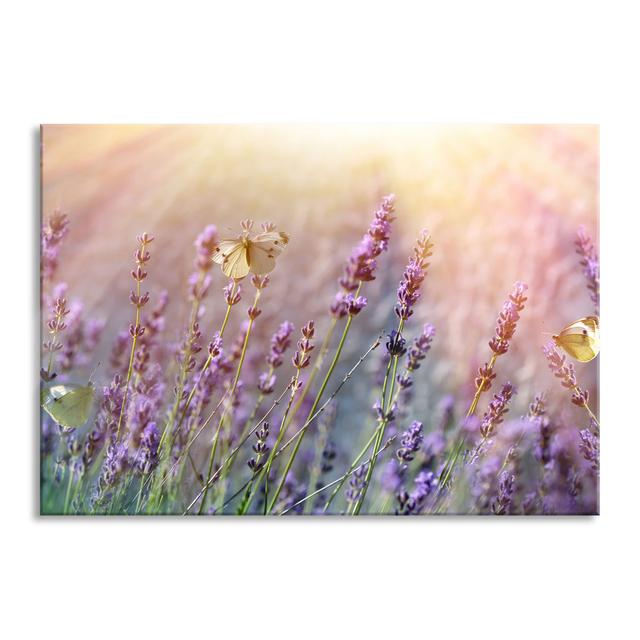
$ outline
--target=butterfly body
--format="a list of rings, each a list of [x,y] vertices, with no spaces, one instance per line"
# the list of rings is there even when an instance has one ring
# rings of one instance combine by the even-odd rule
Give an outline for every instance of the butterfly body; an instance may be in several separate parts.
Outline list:
[[[90,381],[87,385],[71,384],[58,384],[41,390],[41,404],[43,408],[56,422],[64,427],[81,427],[87,420],[92,408],[95,391],[93,385]]]
[[[581,362],[589,362],[598,355],[600,346],[599,329],[599,320],[597,316],[587,316],[576,321],[570,324],[566,327],[558,334],[552,336],[554,343],[565,351],[571,357]]]
[[[228,277],[236,279],[241,279],[247,276],[249,272],[259,275],[267,274],[275,268],[276,260],[290,239],[285,232],[267,231],[251,237],[247,231],[234,239],[222,240],[214,250],[212,260],[221,265],[223,273]]]

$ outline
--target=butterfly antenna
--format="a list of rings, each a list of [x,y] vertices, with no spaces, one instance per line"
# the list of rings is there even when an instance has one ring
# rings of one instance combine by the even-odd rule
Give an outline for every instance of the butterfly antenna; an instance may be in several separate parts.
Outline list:
[[[93,375],[94,375],[97,370],[101,365],[101,362],[98,362],[92,371],[89,377],[88,382],[92,382]]]

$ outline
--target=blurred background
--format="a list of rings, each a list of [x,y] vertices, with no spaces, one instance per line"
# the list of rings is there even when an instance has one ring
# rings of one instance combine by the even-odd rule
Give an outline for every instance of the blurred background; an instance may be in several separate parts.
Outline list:
[[[555,331],[593,310],[573,242],[581,224],[598,244],[598,128],[594,126],[543,125],[335,126],[283,125],[43,126],[43,215],[60,207],[72,223],[62,251],[58,279],[69,283],[69,297],[82,299],[88,314],[108,321],[97,355],[104,362],[118,331],[128,327],[133,312],[128,297],[136,234],[145,231],[155,236],[147,283],[153,299],[164,288],[170,295],[166,336],[177,342],[187,316],[187,279],[193,268],[195,236],[208,224],[215,223],[222,238],[238,234],[240,219],[271,220],[292,237],[263,296],[263,315],[258,319],[249,357],[260,362],[268,348],[268,338],[285,318],[299,327],[310,318],[316,320],[321,338],[329,320],[327,310],[338,288],[337,279],[353,246],[361,239],[383,194],[396,193],[396,216],[389,252],[380,258],[377,280],[364,286],[369,306],[356,320],[345,354],[343,371],[356,360],[380,331],[395,327],[394,294],[413,243],[422,227],[430,230],[436,245],[420,302],[406,329],[407,338],[417,335],[424,322],[434,323],[437,333],[432,351],[417,375],[414,418],[428,421],[442,396],[453,394],[459,414],[465,412],[477,366],[487,360],[496,317],[515,280],[529,284],[529,299],[509,354],[498,360],[496,386],[509,379],[520,389],[514,411],[523,413],[536,392],[548,391],[551,405],[568,421],[584,426],[584,411],[574,407],[547,368],[541,347]],[[207,337],[218,327],[225,308],[220,289],[227,283],[217,267],[202,324]],[[359,375],[340,400],[370,405],[371,375]],[[593,409],[597,411],[597,360],[576,367],[579,382],[591,390]],[[231,327],[236,332],[251,294],[248,281],[241,314],[235,313]],[[109,378],[105,367],[98,381]]]

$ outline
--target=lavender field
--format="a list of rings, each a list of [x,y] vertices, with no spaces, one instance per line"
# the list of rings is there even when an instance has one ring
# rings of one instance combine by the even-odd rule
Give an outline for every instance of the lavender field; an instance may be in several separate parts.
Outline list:
[[[41,321],[41,513],[60,515],[554,515],[599,513],[598,356],[586,363],[573,358],[551,338],[579,318],[599,316],[598,183],[599,162],[598,127],[582,125],[372,126],[248,125],[216,126],[50,126],[42,127]]]

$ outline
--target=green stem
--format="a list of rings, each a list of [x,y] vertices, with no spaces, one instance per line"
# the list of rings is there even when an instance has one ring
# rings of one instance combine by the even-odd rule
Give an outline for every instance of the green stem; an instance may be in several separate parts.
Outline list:
[[[246,354],[250,335],[255,317],[250,317],[249,322],[236,372],[225,408],[222,413],[214,437],[211,449],[207,474],[206,479],[211,476],[217,448],[220,432],[228,411],[232,404]],[[207,483],[202,499],[198,513],[202,514],[204,510],[209,488]],[[260,298],[261,293],[261,289],[257,289],[252,307],[256,308]]]
[[[306,492],[307,495],[314,491],[322,473],[323,459],[323,455],[328,443],[329,437],[329,427],[324,421],[320,421],[318,431],[317,443],[314,448],[315,453]],[[312,513],[314,500],[310,499],[305,504],[303,514],[308,515]]]
[[[337,318],[333,317],[332,321],[325,337],[322,343],[313,367],[300,396],[293,409],[288,419],[287,427],[294,418],[301,406],[309,390],[312,386],[316,376],[319,372],[321,368],[329,348],[329,345],[334,333],[337,322]]]
[[[66,492],[63,513],[63,515],[67,515],[69,503],[73,481],[73,472],[70,463],[67,468],[69,475]]]
[[[332,374],[338,362],[350,327],[354,316],[349,316],[331,364],[326,374],[309,413],[309,415],[313,415],[320,401]],[[296,443],[286,464],[276,491],[268,508],[268,513],[271,512],[280,493],[283,487],[294,460],[299,450],[302,441],[307,429],[308,425],[301,430],[298,436]]]
[[[438,484],[440,489],[444,488],[449,480],[461,453],[465,440],[463,435],[454,447],[445,465]],[[485,381],[483,380],[478,387],[475,393],[474,397],[466,415],[465,420],[475,413],[481,395],[485,389]],[[494,353],[491,358],[488,367],[488,371],[492,373],[498,354]]]
[[[116,432],[116,441],[118,441],[123,416],[127,400],[130,382],[132,375],[133,365],[138,336],[137,331],[140,319],[140,306],[136,304],[135,330],[132,342],[126,382]],[[140,297],[140,281],[137,279],[137,292],[138,300]],[[142,251],[144,251],[144,243],[142,246]]]
[[[259,473],[257,481],[252,481],[252,486],[249,495],[243,502],[241,509],[238,510],[238,515],[245,515],[262,483],[262,479],[265,479],[265,516],[268,502],[268,478],[275,455],[281,443],[286,430],[285,426],[288,414],[291,408],[298,386],[300,370],[297,369],[291,388],[290,396],[285,411],[281,420],[277,437],[274,445],[265,464]]]
[[[338,485],[334,490],[326,502],[323,511],[326,512],[333,500],[340,491],[343,486],[346,479],[351,475],[367,452],[376,438],[378,432],[376,428],[356,458],[352,462],[346,474],[338,481]]]
[[[382,388],[382,414],[381,423],[378,429],[378,434],[375,441],[372,457],[372,461],[367,470],[363,487],[353,508],[353,515],[358,515],[361,509],[370,483],[372,478],[374,469],[384,436],[388,422],[387,416],[390,410],[395,386],[399,355],[394,355],[388,366]],[[393,362],[391,382],[388,398],[385,398],[386,392],[386,387],[388,383],[390,366]],[[398,335],[401,335],[404,325],[404,319],[400,318],[397,331]]]
[[[181,392],[176,395],[176,401],[173,409],[162,435],[159,446],[162,447],[165,436],[168,431],[172,430],[178,432],[185,418],[187,411],[198,387],[202,377],[209,367],[213,358],[211,354],[209,354],[200,372],[197,380],[193,386],[187,398],[178,423],[175,429],[172,429],[172,424],[178,409]],[[219,334],[220,338],[223,337],[230,315],[231,309],[233,305],[227,304],[226,312]],[[238,283],[234,280],[229,299],[234,296]],[[194,321],[193,319],[190,326],[192,326]]]

